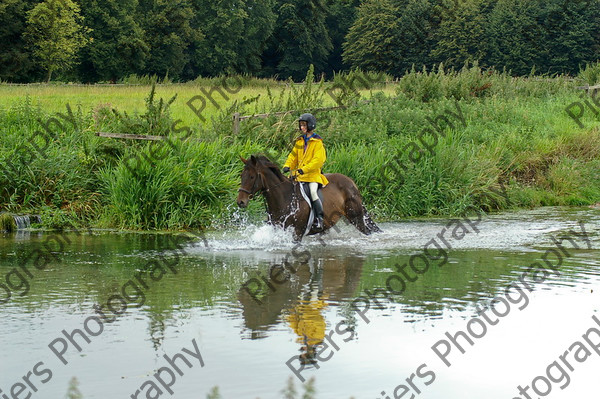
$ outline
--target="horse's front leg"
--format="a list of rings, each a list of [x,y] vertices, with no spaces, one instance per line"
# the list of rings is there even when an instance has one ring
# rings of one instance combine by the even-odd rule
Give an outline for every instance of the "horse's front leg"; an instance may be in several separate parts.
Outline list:
[[[294,244],[299,244],[302,240],[304,232],[304,229],[302,229],[297,226],[294,228],[293,235],[293,240]]]
[[[294,214],[288,215],[285,219],[283,223],[285,229],[291,228],[292,230],[293,242],[296,244],[301,242],[304,234],[304,230],[301,223],[297,220],[297,216]]]
[[[273,217],[271,214],[267,213],[267,218],[265,222],[266,224],[275,226],[279,225],[283,226],[283,223],[273,218]]]

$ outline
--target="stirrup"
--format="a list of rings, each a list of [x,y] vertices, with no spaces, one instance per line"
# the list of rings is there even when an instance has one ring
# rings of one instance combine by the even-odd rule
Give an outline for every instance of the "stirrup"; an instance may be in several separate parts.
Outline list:
[[[323,231],[324,227],[322,218],[316,218],[313,224],[315,230],[318,231]]]

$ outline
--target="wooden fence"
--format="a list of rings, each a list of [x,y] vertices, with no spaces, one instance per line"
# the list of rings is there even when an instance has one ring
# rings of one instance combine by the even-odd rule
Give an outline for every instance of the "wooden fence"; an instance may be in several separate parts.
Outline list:
[[[600,89],[600,85],[588,86],[590,85],[586,85],[584,86],[580,86],[576,88],[579,89],[585,90],[589,93],[590,90],[598,90]]]
[[[238,135],[240,130],[240,125],[242,121],[256,118],[265,119],[271,116],[282,116],[300,112],[295,110],[294,110],[250,115],[242,115],[239,113],[234,113],[232,116],[232,132],[234,136]],[[102,137],[129,139],[142,140],[153,140],[157,141],[166,139],[166,136],[137,135],[133,134],[110,133],[102,132],[97,132],[96,135]],[[328,111],[348,108],[343,104],[343,106],[317,108],[310,111],[314,112]],[[593,90],[600,90],[600,85],[591,86],[585,85],[576,88],[588,91]],[[369,103],[371,100],[364,100],[359,103]]]
[[[240,123],[245,120],[252,119],[256,118],[265,119],[271,116],[275,116],[286,115],[300,112],[296,110],[288,110],[290,111],[285,111],[269,113],[249,115],[241,115],[238,113],[233,113],[233,122],[232,131],[234,136],[238,134],[240,130]],[[327,107],[312,109],[311,112],[329,111],[333,110],[344,109],[348,106],[343,105],[341,106],[331,107]]]
[[[116,138],[127,139],[140,140],[144,140],[159,141],[164,140],[168,137],[164,136],[146,135],[129,134],[115,133],[99,132],[95,132],[96,135],[101,137]]]

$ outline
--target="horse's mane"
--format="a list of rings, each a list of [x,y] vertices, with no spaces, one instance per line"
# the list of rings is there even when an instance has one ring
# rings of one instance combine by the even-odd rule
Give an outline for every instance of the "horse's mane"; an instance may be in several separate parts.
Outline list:
[[[269,158],[263,155],[257,155],[255,157],[260,164],[272,170],[277,177],[280,181],[286,179],[285,175],[282,173],[279,166],[271,161]]]

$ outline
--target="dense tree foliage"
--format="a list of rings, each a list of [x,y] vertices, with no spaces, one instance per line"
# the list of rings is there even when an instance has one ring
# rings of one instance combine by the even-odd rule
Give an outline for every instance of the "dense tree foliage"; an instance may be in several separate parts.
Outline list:
[[[345,36],[354,22],[358,10],[359,0],[329,0],[327,8],[329,12],[326,19],[326,25],[328,29],[333,47],[328,59],[325,72],[330,75],[334,72],[348,69],[349,65],[344,62],[342,56],[342,51],[345,40]]]
[[[3,0],[0,4],[0,79],[18,82],[42,80],[42,71],[61,71],[58,78],[89,82],[118,81],[132,74],[167,76],[177,81],[231,73],[244,73],[258,76],[303,79],[310,64],[314,65],[316,76],[325,73],[330,77],[334,72],[354,68],[381,71],[400,76],[413,67],[419,69],[443,63],[445,67],[459,68],[466,62],[477,62],[482,66],[508,70],[515,75],[538,73],[577,73],[582,65],[600,59],[600,0],[221,0]],[[56,20],[63,24],[57,31],[69,33],[71,38],[59,45],[63,50],[57,51],[58,37],[31,35],[39,31],[42,20],[33,18],[32,10],[51,3],[71,4],[80,9],[82,19],[67,9],[58,12]],[[48,67],[52,48],[55,67]],[[79,23],[90,40],[80,35]]]
[[[333,48],[326,21],[329,10],[327,3],[323,0],[277,0],[275,6],[277,17],[276,25],[263,57],[267,73],[276,74],[283,78],[292,77],[299,80],[304,77],[309,66],[313,64],[316,70],[322,72],[326,67],[328,58]]]
[[[83,27],[79,6],[71,0],[44,0],[27,13],[27,27],[25,33],[26,40],[31,44],[33,54],[38,60],[40,64],[47,72],[47,82],[51,79],[53,72],[71,67],[74,63],[79,50],[85,45],[88,40],[85,34],[90,30]]]
[[[149,46],[145,40],[143,31],[135,16],[138,5],[138,0],[80,0],[83,15],[87,24],[93,31],[93,41],[82,50],[82,59],[79,69],[81,78],[85,81],[114,81],[123,76],[144,71],[145,63],[149,54]]]
[[[162,76],[179,77],[190,60],[190,55],[186,52],[191,43],[202,43],[204,36],[198,27],[193,26],[193,20],[195,16],[195,12],[190,0],[140,0],[139,5],[140,14],[139,19],[145,32],[146,41],[150,49],[150,53],[146,62],[145,72]]]
[[[359,9],[357,19],[349,31],[344,47],[344,60],[350,65],[368,70],[379,70],[391,73],[395,68],[395,56],[397,43],[396,33],[401,28],[397,17],[400,12],[399,8],[394,4],[393,0],[366,0]]]
[[[484,9],[486,5],[483,1],[469,0],[464,2],[451,13],[447,13],[446,17],[441,20],[440,28],[436,32],[434,36],[434,45],[430,54],[434,62],[443,62],[445,66],[457,69],[466,63],[470,63],[484,59],[487,53],[488,43],[486,39],[486,21]]]
[[[566,72],[577,71],[582,64],[595,61],[600,57],[600,2],[588,0],[547,0],[541,4],[536,24],[541,26],[543,40],[536,43],[542,54],[538,67],[544,72]],[[542,42],[545,47],[541,48]]]
[[[36,5],[37,1],[32,0],[28,1],[18,0],[3,0],[0,3],[0,80],[5,80],[18,82],[30,79],[35,79],[40,76],[33,71],[35,66],[26,42],[23,36],[26,28],[26,13]]]
[[[195,16],[194,23],[203,34],[204,40],[194,43],[191,50],[192,61],[185,78],[194,78],[200,75],[208,75],[213,76],[228,72],[258,74],[262,70],[261,57],[267,40],[272,34],[276,19],[274,11],[275,0],[231,0],[220,2],[212,0],[193,0]]]

